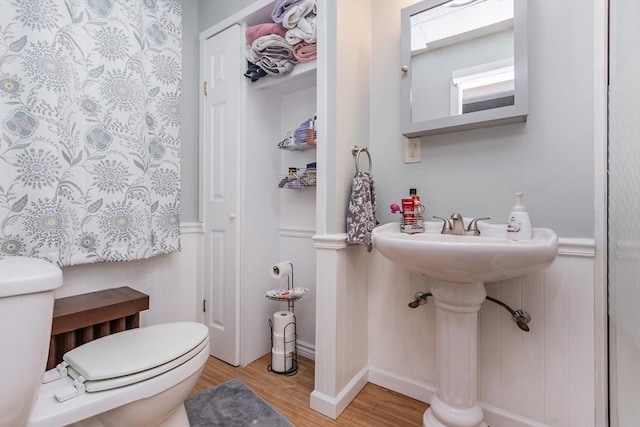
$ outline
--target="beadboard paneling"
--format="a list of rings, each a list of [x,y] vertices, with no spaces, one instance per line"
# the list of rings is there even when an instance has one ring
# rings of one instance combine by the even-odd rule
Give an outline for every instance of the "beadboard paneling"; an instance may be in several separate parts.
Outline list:
[[[294,264],[294,286],[309,289],[309,293],[295,303],[296,326],[298,349],[299,354],[311,359],[315,359],[315,333],[316,311],[316,255],[312,238],[314,234],[314,230],[284,229],[280,228],[279,235],[280,258],[273,262],[288,260]],[[273,280],[271,288],[287,288],[287,279]],[[271,302],[274,310],[287,310],[287,304]]]
[[[370,254],[362,247],[346,247],[346,233],[337,235],[317,235],[313,238],[317,256],[317,310],[316,321],[315,384],[310,400],[311,408],[329,417],[335,419],[367,383],[367,353],[368,295],[367,281],[369,276],[367,267]]]

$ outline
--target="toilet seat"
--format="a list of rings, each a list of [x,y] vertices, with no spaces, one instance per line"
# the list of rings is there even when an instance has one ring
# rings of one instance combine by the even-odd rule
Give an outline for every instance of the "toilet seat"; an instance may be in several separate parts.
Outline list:
[[[148,326],[129,330],[103,337],[80,346],[64,354],[63,359],[69,366],[69,374],[75,379],[81,376],[85,379],[86,392],[100,391],[123,386],[147,379],[165,372],[191,358],[202,349],[208,334],[207,328],[200,324],[189,322],[180,322]]]
[[[68,387],[55,396],[61,402],[78,396],[86,392],[97,392],[130,385],[158,376],[179,366],[192,358],[208,345],[208,329],[203,325],[191,322],[177,322],[127,330],[92,341],[76,348],[64,354],[62,363],[50,374],[45,372],[45,378],[55,375],[57,370],[61,376],[69,375],[74,381],[72,387]]]
[[[157,366],[153,368],[141,371],[136,373],[118,377],[96,380],[86,380],[84,384],[86,392],[96,392],[129,385],[155,377],[175,368],[189,360],[205,348],[207,344],[206,340],[201,342],[188,352],[169,362]],[[70,376],[76,381],[81,375],[73,366],[69,366],[67,369]]]

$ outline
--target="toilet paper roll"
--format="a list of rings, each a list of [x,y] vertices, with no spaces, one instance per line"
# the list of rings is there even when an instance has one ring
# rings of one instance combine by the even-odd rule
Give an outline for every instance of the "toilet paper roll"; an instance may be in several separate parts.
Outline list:
[[[292,368],[293,364],[293,353],[291,352],[287,353],[281,352],[276,351],[272,349],[272,358],[271,367],[272,371],[277,372],[287,372]]]
[[[292,275],[292,263],[289,261],[283,261],[275,264],[271,267],[271,274],[273,278],[278,279]]]
[[[273,334],[273,346],[272,350],[278,352],[282,352],[287,353],[291,352],[295,349],[296,339],[295,334],[279,335],[281,334]]]
[[[285,335],[289,334],[295,331],[295,317],[293,313],[289,311],[278,311],[273,314],[273,334]]]

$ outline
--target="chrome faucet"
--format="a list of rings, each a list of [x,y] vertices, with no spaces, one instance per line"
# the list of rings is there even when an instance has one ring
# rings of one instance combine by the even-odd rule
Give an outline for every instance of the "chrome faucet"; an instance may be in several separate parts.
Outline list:
[[[432,217],[434,218],[443,220],[443,227],[440,234],[466,235],[479,236],[480,234],[477,224],[478,220],[479,221],[491,219],[487,217],[481,218],[476,218],[471,221],[466,229],[464,225],[464,220],[461,214],[456,212],[451,215],[450,219],[434,216]]]

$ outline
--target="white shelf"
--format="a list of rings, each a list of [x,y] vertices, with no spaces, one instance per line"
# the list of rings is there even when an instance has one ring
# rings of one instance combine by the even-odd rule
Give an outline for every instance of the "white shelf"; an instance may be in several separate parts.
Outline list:
[[[296,64],[292,72],[282,77],[275,77],[268,75],[255,82],[249,82],[250,87],[263,90],[267,90],[272,93],[281,96],[316,86],[316,60],[306,63]]]

